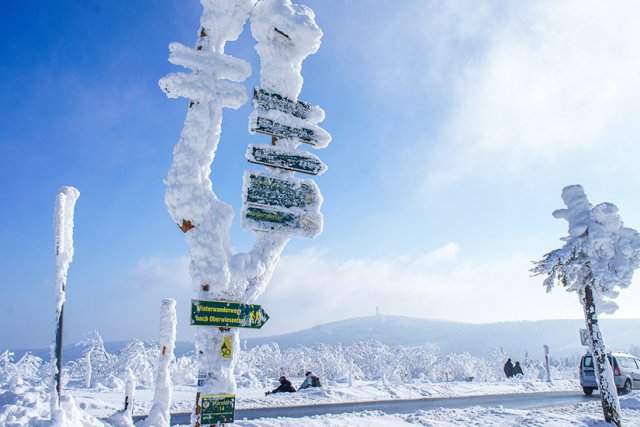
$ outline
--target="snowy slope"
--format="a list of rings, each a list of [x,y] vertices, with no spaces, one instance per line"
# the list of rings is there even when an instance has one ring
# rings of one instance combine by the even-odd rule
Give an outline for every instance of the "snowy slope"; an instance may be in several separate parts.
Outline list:
[[[468,352],[475,355],[484,356],[489,348],[502,347],[507,354],[522,355],[527,350],[532,357],[542,357],[544,344],[549,345],[553,354],[557,357],[584,353],[584,348],[580,345],[578,329],[584,328],[584,320],[556,320],[505,322],[481,325],[386,315],[380,315],[351,319],[323,324],[312,328],[279,336],[247,339],[247,347],[276,342],[283,349],[299,345],[308,346],[323,343],[332,345],[341,344],[350,344],[361,340],[374,339],[389,345],[399,345],[406,346],[432,344],[438,347],[443,353],[456,352]],[[606,341],[611,348],[618,350],[628,350],[631,345],[640,345],[640,319],[622,320],[606,319],[601,322]]]
[[[443,353],[458,352],[467,352],[479,356],[485,356],[488,348],[502,347],[506,353],[520,356],[527,350],[532,357],[543,358],[542,344],[549,344],[555,357],[562,357],[582,354],[584,349],[579,343],[578,330],[585,327],[583,320],[556,320],[505,322],[481,325],[386,315],[350,319],[323,324],[312,328],[281,335],[246,339],[247,347],[251,348],[258,345],[276,342],[282,350],[300,345],[309,346],[322,343],[332,345],[341,344],[350,344],[361,340],[374,339],[389,345],[409,346],[431,344],[437,346]],[[631,345],[640,346],[640,319],[605,319],[601,321],[607,344],[613,349],[627,351]],[[27,351],[45,360],[49,360],[49,349],[11,349],[18,358]],[[71,345],[64,347],[63,357],[65,361],[78,359],[82,354],[82,348]],[[193,351],[194,347],[192,342],[181,341],[176,343],[175,353],[178,357]],[[126,345],[125,341],[104,343],[108,352],[114,354]]]

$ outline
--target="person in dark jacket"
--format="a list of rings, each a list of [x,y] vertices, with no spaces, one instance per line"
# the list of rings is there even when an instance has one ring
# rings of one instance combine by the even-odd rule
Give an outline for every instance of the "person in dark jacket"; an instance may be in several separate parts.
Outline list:
[[[513,369],[514,371],[514,367],[512,363],[510,358],[509,357],[507,361],[505,364],[503,369],[505,374],[507,378],[509,378],[513,377],[514,374]]]
[[[305,372],[305,379],[299,388],[299,390],[305,389],[311,387],[321,387],[322,385],[319,377],[315,375],[310,371]]]
[[[519,375],[523,376],[524,375],[519,361],[516,361],[515,365],[513,368],[513,373],[512,371],[513,376]]]
[[[269,394],[281,392],[296,392],[295,388],[293,387],[291,382],[284,376],[279,377],[280,386],[273,390],[269,392],[264,393]]]

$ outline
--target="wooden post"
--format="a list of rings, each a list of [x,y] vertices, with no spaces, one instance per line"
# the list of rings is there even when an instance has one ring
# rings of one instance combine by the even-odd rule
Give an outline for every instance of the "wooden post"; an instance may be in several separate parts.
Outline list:
[[[56,334],[55,352],[56,358],[55,386],[57,395],[58,405],[60,404],[61,390],[62,359],[63,330],[64,302],[61,307],[58,319]]]

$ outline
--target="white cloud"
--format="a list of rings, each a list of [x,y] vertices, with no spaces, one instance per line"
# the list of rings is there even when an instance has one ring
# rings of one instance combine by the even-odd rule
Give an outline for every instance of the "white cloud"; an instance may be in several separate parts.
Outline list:
[[[393,164],[409,164],[405,171],[427,181],[429,190],[445,188],[454,183],[477,178],[536,177],[555,173],[567,167],[583,176],[603,163],[629,162],[640,153],[634,142],[640,130],[640,78],[640,39],[637,35],[637,24],[640,20],[640,3],[630,0],[607,2],[572,0],[527,2],[497,1],[453,1],[410,2],[389,10],[385,26],[376,25],[367,36],[376,48],[362,52],[369,66],[363,67],[367,80],[389,105],[394,105],[408,93],[421,93],[425,104],[433,106],[426,113],[436,117],[434,128],[423,128],[423,137],[414,144],[407,140],[400,160],[392,159]],[[418,108],[414,105],[404,105],[407,110]]]
[[[494,174],[499,170],[522,173],[524,164],[531,166],[557,160],[559,155],[577,155],[581,149],[591,150],[616,143],[613,137],[621,123],[635,123],[640,106],[640,40],[637,36],[637,23],[640,16],[640,7],[637,2],[593,3],[562,1],[530,3],[529,7],[522,7],[517,3],[505,3],[509,17],[495,26],[488,26],[485,33],[475,37],[489,40],[487,48],[466,67],[454,71],[457,78],[453,108],[442,128],[432,165],[440,165],[431,179],[444,181],[477,172],[481,167]],[[459,16],[464,21],[466,13]]]
[[[189,257],[185,256],[175,258],[157,257],[142,258],[138,261],[132,275],[133,284],[139,289],[146,289],[150,288],[159,289],[191,289],[191,280],[189,274]]]
[[[271,316],[268,334],[274,334],[346,318],[371,315],[378,305],[383,313],[408,316],[478,323],[513,320],[553,318],[579,318],[582,313],[576,296],[559,290],[552,295],[545,294],[541,278],[531,278],[528,271],[531,266],[531,258],[520,254],[499,260],[475,259],[461,256],[458,244],[451,243],[424,254],[366,259],[355,258],[345,259],[332,258],[328,251],[311,248],[296,254],[283,257],[265,294],[260,300]]]

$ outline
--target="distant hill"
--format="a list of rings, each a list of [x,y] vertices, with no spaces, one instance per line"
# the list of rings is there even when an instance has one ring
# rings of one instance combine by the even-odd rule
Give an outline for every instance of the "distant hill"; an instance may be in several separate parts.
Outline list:
[[[436,345],[443,353],[456,352],[466,352],[480,356],[486,356],[488,349],[501,347],[509,354],[519,358],[527,351],[534,357],[540,357],[543,352],[543,344],[549,345],[552,353],[556,356],[569,356],[583,353],[584,349],[579,340],[579,329],[584,327],[584,320],[551,320],[506,322],[486,324],[474,324],[385,315],[369,316],[324,324],[301,331],[270,337],[247,339],[247,347],[276,342],[283,349],[300,345],[310,346],[322,343],[333,345],[342,344],[347,345],[358,341],[373,339],[389,345],[413,346],[420,345]],[[640,346],[640,319],[624,320],[605,319],[600,321],[606,344],[609,348],[627,351],[631,345]]]
[[[507,354],[517,359],[522,358],[526,350],[533,358],[542,358],[544,344],[550,346],[552,357],[564,357],[582,354],[585,348],[580,344],[579,329],[584,327],[584,320],[552,320],[507,322],[484,324],[474,324],[385,315],[377,315],[327,323],[296,332],[276,336],[245,339],[242,344],[250,348],[263,344],[276,343],[283,349],[299,346],[312,346],[320,344],[335,345],[341,344],[346,345],[365,340],[376,340],[391,346],[418,346],[429,345],[438,347],[442,353],[466,352],[479,356],[486,356],[488,349],[502,347]],[[600,321],[605,341],[609,348],[620,351],[628,351],[631,345],[640,346],[640,319],[605,319]],[[72,345],[64,347],[63,356],[65,362],[81,357],[81,349]],[[18,358],[27,351],[48,361],[49,349],[13,350]],[[177,342],[175,356],[181,356],[194,350],[193,342]],[[127,342],[106,342],[105,347],[111,353],[118,353]]]

